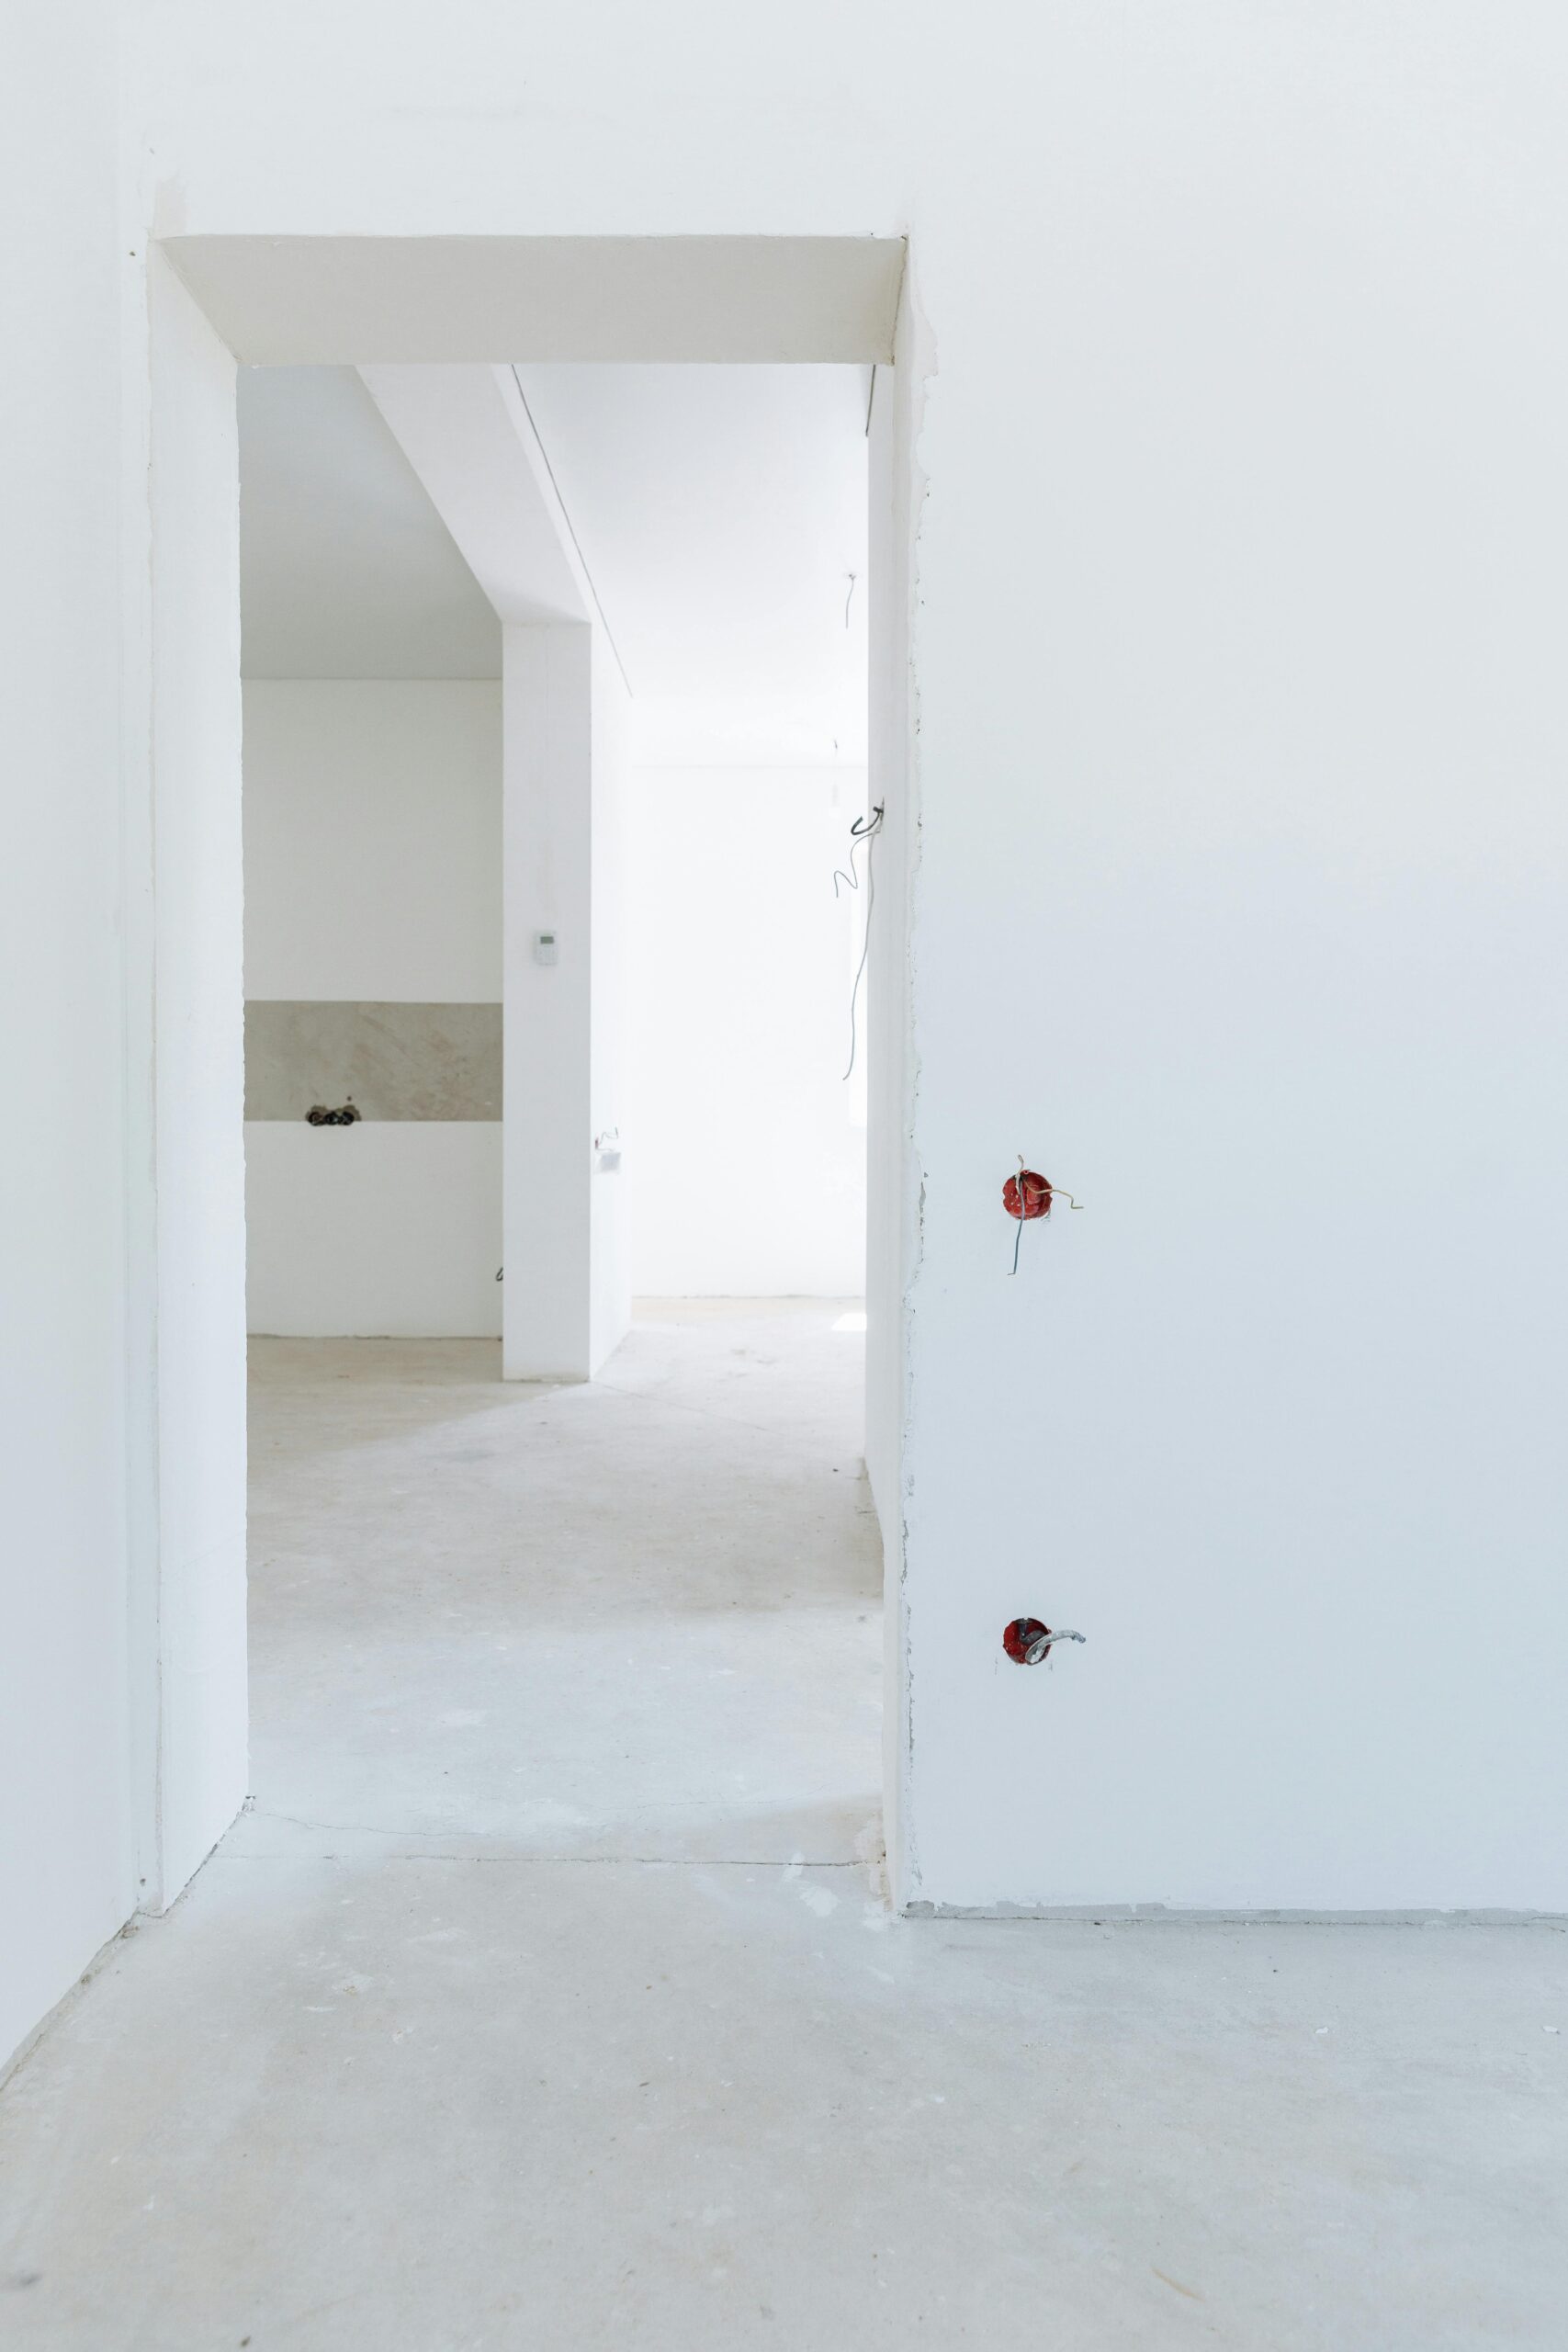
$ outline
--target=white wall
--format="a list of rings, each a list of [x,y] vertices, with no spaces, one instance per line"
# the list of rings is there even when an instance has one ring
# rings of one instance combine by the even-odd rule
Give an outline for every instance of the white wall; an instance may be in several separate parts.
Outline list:
[[[500,689],[499,680],[246,680],[244,693],[245,991],[248,998],[498,1003],[502,981]]]
[[[120,440],[114,9],[95,0],[64,0],[8,28],[3,142],[21,198],[1,259],[6,317],[28,322],[0,372],[0,472],[7,523],[0,565],[0,771],[5,776],[10,848],[0,865],[0,964],[6,1011],[0,1035],[7,1131],[0,1166],[0,2065],[124,1919],[135,1897],[128,1752],[125,1241],[127,1181],[118,610]]]
[[[589,1113],[592,1165],[590,1186],[589,1370],[596,1374],[624,1339],[630,1326],[632,1299],[631,1214],[636,1195],[616,1136],[624,1139],[628,1086],[635,1063],[630,1026],[634,972],[627,942],[631,797],[629,707],[626,685],[602,625],[591,631],[590,697],[591,723],[591,1032],[589,1046]]]
[[[909,1786],[913,1754],[905,1502],[906,1438],[910,1399],[909,1304],[919,1264],[922,1201],[919,1159],[908,1144],[914,1128],[916,1067],[912,1034],[911,961],[913,877],[919,845],[917,707],[911,656],[923,484],[916,453],[934,358],[930,332],[918,309],[913,266],[907,265],[900,294],[893,367],[874,377],[869,419],[869,800],[885,812],[874,848],[881,917],[872,924],[867,966],[867,1153],[866,1303],[865,1461],[882,1537],[884,1562],[884,1824],[889,1883],[899,1900],[917,1883]]]
[[[347,1129],[317,1130],[302,1121],[246,1123],[251,1316],[253,1329],[294,1336],[495,1337],[501,1329],[497,1270],[501,1263],[502,1164],[499,1122],[364,1121]]]
[[[1027,168],[1015,160],[981,272],[957,266],[979,213],[957,201],[919,249],[917,281],[941,353],[920,447],[929,481],[916,639],[922,823],[914,960],[923,1242],[913,1312],[908,1520],[916,1883],[937,1900],[1367,1906],[1564,1904],[1563,1517],[1564,1265],[1555,1181],[1566,1144],[1563,713],[1554,673],[1562,624],[1564,313],[1538,297],[1559,271],[1561,47],[1531,9],[1497,20],[1443,6],[1350,11],[1190,9],[1113,33],[1110,17],[1056,16]],[[1087,1201],[1009,1280],[997,1187],[1021,1149]],[[1088,1631],[1089,1647],[1034,1675],[998,1657],[996,1629],[1021,1606]],[[976,114],[1021,159],[1019,119],[988,104]],[[1028,289],[1023,333],[995,288]]]
[[[1353,11],[1216,0],[1138,15],[993,0],[952,29],[858,0],[718,20],[703,0],[555,24],[548,47],[486,6],[382,10],[373,48],[250,7],[236,17],[175,0],[145,32],[143,125],[167,193],[160,222],[186,232],[908,232],[935,366],[915,458],[927,479],[911,601],[919,710],[911,1086],[919,1187],[902,1492],[909,1687],[908,1894],[956,1904],[1094,1899],[1318,1905],[1565,1902],[1551,1793],[1563,1781],[1562,1481],[1551,1434],[1565,1418],[1558,1168],[1568,1142],[1557,1042],[1568,964],[1560,905],[1564,336],[1559,279],[1564,26],[1557,10],[1378,0]],[[1009,1281],[999,1182],[1025,1150],[1089,1203]],[[1046,1675],[1000,1658],[1001,1622],[1021,1606],[1083,1625],[1091,1642]],[[495,95],[527,91],[527,141]],[[1454,1638],[1484,1600],[1486,1639]]]
[[[138,1710],[139,1892],[146,1908],[167,1907],[233,1819],[247,1793],[245,1262],[242,1132],[243,1081],[238,459],[234,361],[177,277],[159,255],[151,282],[148,580],[151,593],[145,704],[128,667],[128,723],[135,693],[135,775],[145,782],[152,825],[133,880],[130,1021],[135,1146],[147,1156],[130,1201],[130,1458],[154,1471],[150,1491],[133,1493],[133,1635],[142,1691],[156,1693],[156,1744],[146,1741],[149,1714]]]
[[[626,785],[626,691],[600,627],[584,623],[507,624],[503,631],[505,726],[505,1099],[503,1375],[509,1379],[591,1379],[625,1334],[630,1317],[625,1176],[597,1140],[623,1125],[624,970],[620,938]],[[536,953],[541,933],[555,942],[548,962]]]
[[[28,329],[6,373],[10,775],[31,779],[5,873],[13,979],[10,1193],[6,1560],[22,1707],[6,1709],[8,1885],[31,1887],[6,2030],[23,2031],[129,1905],[124,1758],[125,1164],[112,520],[146,504],[145,448],[116,451],[114,356],[144,368],[146,232],[908,232],[936,363],[917,454],[930,483],[917,548],[919,852],[914,901],[916,1228],[903,1491],[911,1713],[906,1894],[935,1901],[1166,1900],[1314,1905],[1562,1905],[1562,12],[1374,0],[1353,11],[1216,0],[1138,14],[986,0],[964,26],[855,0],[718,14],[702,1],[555,18],[547,46],[529,13],[389,0],[366,43],[322,14],[177,0],[129,19],[128,218],[112,219],[111,9],[62,0],[14,36],[24,203],[8,252]],[[1024,1149],[1089,1204],[1008,1280],[998,1182]],[[1083,1624],[1091,1642],[1046,1675],[998,1660],[1000,1621],[1021,1606]],[[128,642],[145,628],[146,569],[132,548],[122,582]]]
[[[310,681],[248,680],[245,688],[245,968],[248,997],[318,1001],[492,1002],[501,1000],[501,763],[499,682],[487,680]],[[250,1324],[253,1330],[301,1335],[494,1336],[501,1330],[501,1123],[367,1120],[351,1130],[312,1130],[301,1121],[245,1123]]]
[[[865,892],[834,894],[832,873],[848,863],[850,822],[867,808],[863,768],[641,769],[632,781],[631,893],[627,922],[631,1037],[624,1136],[633,1203],[632,1284],[641,1295],[861,1295],[865,1250],[865,983],[859,1006],[862,1049],[848,1084],[850,994],[865,912]]]

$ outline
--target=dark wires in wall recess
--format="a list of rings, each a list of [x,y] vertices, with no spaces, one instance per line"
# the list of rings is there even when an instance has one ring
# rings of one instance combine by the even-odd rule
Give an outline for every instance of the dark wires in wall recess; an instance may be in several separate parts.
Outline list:
[[[872,918],[874,905],[874,842],[885,821],[885,803],[874,804],[869,816],[859,817],[851,824],[851,848],[847,869],[836,868],[833,876],[834,898],[840,896],[840,883],[852,891],[860,889],[861,878],[856,867],[856,856],[863,843],[865,847],[866,912],[862,953],[855,972],[850,1005],[850,1057],[842,1079],[847,1081],[853,1072],[858,1045],[857,1018],[858,994],[869,954]]]

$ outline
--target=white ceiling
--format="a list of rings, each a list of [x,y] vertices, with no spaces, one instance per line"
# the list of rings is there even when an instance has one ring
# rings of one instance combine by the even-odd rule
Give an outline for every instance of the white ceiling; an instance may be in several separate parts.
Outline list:
[[[633,693],[638,755],[648,761],[864,759],[866,717],[866,408],[870,370],[861,366],[527,365],[515,371]],[[243,666],[251,675],[483,676],[499,673],[499,630],[494,616],[386,424],[352,369],[244,369],[241,381]]]
[[[496,677],[501,668],[501,626],[355,368],[343,366],[242,368],[239,379],[243,669],[254,677]]]
[[[643,758],[744,756],[815,760],[865,756],[866,408],[870,369],[844,366],[528,365],[515,371],[631,685],[638,745]]]

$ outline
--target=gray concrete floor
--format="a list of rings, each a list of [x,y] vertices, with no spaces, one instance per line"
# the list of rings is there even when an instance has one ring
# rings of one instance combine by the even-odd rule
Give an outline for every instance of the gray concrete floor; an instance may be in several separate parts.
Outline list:
[[[234,1849],[268,1854],[379,1849],[630,1859],[849,1861],[875,1850],[880,1798],[880,1544],[860,1461],[863,1341],[833,1328],[843,1308],[823,1302],[783,1302],[651,1304],[595,1385],[502,1387],[498,1347],[481,1342],[253,1341],[253,1815],[241,1826]]]
[[[62,2352],[470,2352],[470,2347],[957,2345],[1418,2352],[1565,2342],[1565,1936],[1554,1928],[896,1921],[882,1905],[868,1837],[874,1783],[875,1548],[854,1463],[858,1351],[820,1307],[655,1315],[592,1390],[498,1392],[486,1349],[277,1343],[256,1351],[256,1804],[171,1915],[121,1941],[0,2097],[0,2342]]]

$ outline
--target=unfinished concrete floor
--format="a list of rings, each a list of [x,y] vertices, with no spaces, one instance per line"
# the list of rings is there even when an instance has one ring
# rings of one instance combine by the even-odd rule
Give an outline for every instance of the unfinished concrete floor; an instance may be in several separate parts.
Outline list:
[[[486,1342],[254,1341],[251,1518],[254,1810],[236,1841],[248,1853],[396,1850],[632,1859],[850,1861],[875,1851],[880,1807],[880,1543],[860,1460],[863,1345],[828,1302],[649,1304],[600,1381],[589,1385],[502,1385],[499,1347]]]
[[[854,1466],[858,1347],[820,1306],[651,1317],[592,1390],[499,1392],[488,1350],[278,1345],[256,1351],[256,1804],[170,1916],[119,1943],[0,2097],[0,2341],[20,2352],[470,2352],[470,2347],[1028,2346],[1066,2352],[1559,2346],[1568,2293],[1560,2208],[1568,2149],[1563,2079],[1566,1938],[1556,1929],[896,1921],[884,1909],[863,1847],[875,1774],[874,1544]]]

